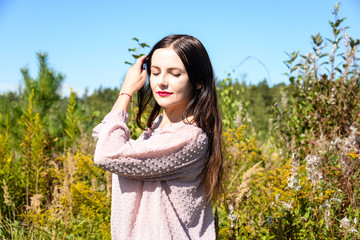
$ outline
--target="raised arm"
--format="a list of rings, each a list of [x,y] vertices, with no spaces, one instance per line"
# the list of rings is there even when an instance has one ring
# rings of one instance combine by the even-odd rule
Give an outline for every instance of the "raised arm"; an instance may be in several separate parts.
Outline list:
[[[145,56],[140,57],[136,62],[128,71],[125,78],[119,95],[111,111],[123,110],[124,111],[128,112],[130,102],[131,102],[132,98],[137,91],[145,84],[146,78],[147,73],[145,69],[142,69],[142,65],[143,65],[147,55],[143,55]]]
[[[97,165],[104,169],[122,176],[135,179],[151,181],[175,178],[193,174],[197,175],[201,173],[206,161],[205,156],[207,145],[207,138],[205,133],[199,128],[193,125],[183,124],[166,128],[161,131],[155,133],[147,139],[143,138],[136,141],[129,140],[130,136],[126,123],[128,116],[126,112],[122,111],[115,111],[110,113],[104,118],[103,122],[94,129],[93,136],[98,137],[98,140],[94,158]]]

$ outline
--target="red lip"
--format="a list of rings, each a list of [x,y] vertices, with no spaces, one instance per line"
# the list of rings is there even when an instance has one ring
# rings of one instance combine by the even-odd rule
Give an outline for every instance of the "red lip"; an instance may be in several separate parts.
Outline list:
[[[171,95],[172,93],[165,91],[158,91],[157,94],[162,97],[165,97]]]

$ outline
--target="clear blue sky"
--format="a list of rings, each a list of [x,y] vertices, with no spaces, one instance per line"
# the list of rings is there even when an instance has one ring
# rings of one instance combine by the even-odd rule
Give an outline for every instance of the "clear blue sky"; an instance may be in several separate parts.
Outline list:
[[[265,0],[216,0],[150,1],[140,0],[136,1],[124,0],[113,1],[67,0],[58,1],[40,0],[0,0],[0,92],[17,89],[22,80],[20,68],[28,67],[32,76],[36,77],[38,68],[35,52],[48,52],[50,67],[66,75],[64,93],[71,86],[81,95],[86,87],[91,90],[101,87],[119,87],[128,67],[123,61],[133,60],[127,48],[137,47],[131,38],[136,37],[152,46],[163,37],[170,34],[181,33],[193,35],[203,42],[209,53],[217,77],[222,78],[234,69],[233,78],[239,77],[246,73],[246,82],[255,84],[268,77],[266,70],[258,61],[252,58],[239,65],[247,56],[253,56],[264,64],[270,73],[271,84],[283,82],[288,83],[287,78],[282,74],[288,70],[282,62],[288,58],[285,53],[298,50],[302,53],[310,52],[312,46],[310,36],[319,32],[326,37],[332,37],[328,21],[333,19],[331,12],[338,1],[330,0],[304,0],[300,1],[278,0],[273,1]],[[352,27],[346,31],[354,38],[360,38],[360,0],[343,0],[340,9],[340,14],[347,19],[344,25]]]

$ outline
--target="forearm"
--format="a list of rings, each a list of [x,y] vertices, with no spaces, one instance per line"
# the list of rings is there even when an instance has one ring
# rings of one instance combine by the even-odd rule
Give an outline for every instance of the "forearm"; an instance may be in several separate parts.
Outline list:
[[[125,78],[119,95],[111,111],[113,112],[115,111],[122,110],[128,112],[129,107],[130,103],[133,99],[132,98],[139,89],[145,84],[147,73],[145,69],[142,69],[142,65],[144,64],[144,60],[146,59],[146,55],[142,56],[137,61],[128,71]]]
[[[122,110],[128,112],[130,103],[131,103],[132,99],[130,96],[123,94],[125,95],[119,95],[116,101],[111,110],[111,112],[118,111],[118,110]]]

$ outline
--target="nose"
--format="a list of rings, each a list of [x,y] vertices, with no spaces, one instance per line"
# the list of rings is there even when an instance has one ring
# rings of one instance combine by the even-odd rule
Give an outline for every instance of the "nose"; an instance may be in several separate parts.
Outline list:
[[[166,75],[164,74],[160,74],[159,77],[159,81],[158,83],[160,87],[167,87],[168,83],[166,77]]]

